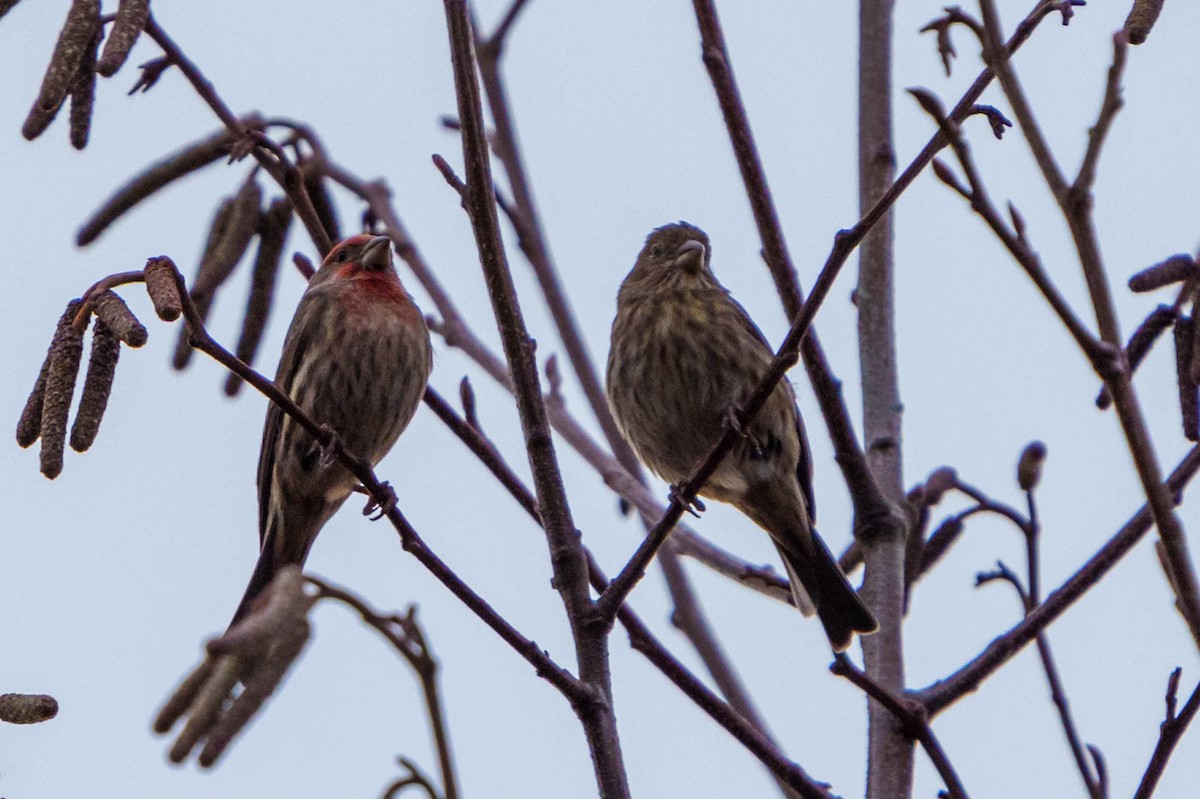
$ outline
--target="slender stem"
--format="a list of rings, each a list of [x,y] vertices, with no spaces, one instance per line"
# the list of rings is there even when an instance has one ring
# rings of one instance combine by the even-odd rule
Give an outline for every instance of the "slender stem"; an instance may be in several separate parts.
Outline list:
[[[342,602],[357,612],[363,621],[382,635],[409,663],[420,680],[442,776],[443,799],[457,799],[458,793],[455,769],[441,697],[440,684],[438,680],[439,665],[428,645],[424,632],[417,623],[414,610],[410,608],[408,616],[404,618],[384,615],[369,606],[366,601],[346,589],[315,577],[307,576],[307,581],[317,587],[320,596]]]
[[[462,135],[466,182],[464,204],[472,223],[484,273],[516,393],[516,398],[538,499],[538,505],[550,548],[555,585],[561,596],[572,632],[581,679],[592,689],[591,701],[574,705],[588,740],[600,794],[607,799],[630,796],[613,709],[606,624],[596,618],[589,591],[587,562],[565,496],[542,396],[532,342],[526,329],[500,236],[474,51],[474,42],[465,0],[444,0]]]
[[[625,604],[618,610],[617,621],[627,630],[632,647],[642,654],[686,695],[761,761],[778,782],[804,797],[829,797],[828,793],[816,783],[797,765],[784,756],[775,742],[752,720],[743,715],[732,703],[723,702],[685,667],[651,632],[629,605]],[[535,498],[486,437],[463,419],[432,389],[426,389],[425,401],[465,445],[477,456],[534,520],[540,525],[541,519]],[[602,570],[591,554],[587,552],[590,582],[597,591],[603,591],[609,584]]]
[[[211,337],[178,269],[174,273],[192,346],[205,353],[234,373],[265,396],[324,446],[328,446],[338,461],[357,478],[380,508],[392,505],[386,516],[400,535],[404,548],[408,551],[473,612],[535,668],[537,674],[555,687],[574,704],[593,700],[591,689],[553,661],[543,649],[522,634],[452,571],[425,543],[391,501],[392,496],[367,462],[348,452],[330,432],[311,420],[278,385],[244,363]]]
[[[1127,47],[1124,34],[1114,36],[1114,55],[1107,82],[1105,97],[1079,175],[1073,184],[1067,184],[1055,162],[1009,59],[1000,55],[1000,23],[994,0],[980,0],[984,21],[986,59],[997,74],[1009,102],[1046,181],[1059,205],[1074,240],[1102,339],[1115,351],[1120,351],[1122,340],[1115,308],[1094,225],[1091,189],[1102,144],[1120,106],[1120,85]],[[1140,406],[1130,382],[1128,368],[1124,367],[1103,375],[1111,393],[1126,441],[1160,536],[1174,580],[1179,607],[1198,647],[1200,647],[1200,584],[1188,549],[1185,531],[1163,482],[1161,467]]]
[[[1019,652],[1112,569],[1149,530],[1152,524],[1152,516],[1147,506],[1143,505],[1110,540],[1077,571],[1020,622],[1007,632],[993,640],[979,655],[947,677],[913,694],[927,706],[931,715],[935,715],[978,688],[980,684]],[[1167,480],[1167,489],[1174,494],[1180,493],[1200,469],[1200,446],[1195,446],[1187,453]]]
[[[921,703],[907,697],[895,694],[865,672],[855,667],[843,653],[839,653],[830,668],[833,673],[847,679],[866,693],[873,701],[871,705],[892,715],[906,739],[919,741],[946,785],[948,795],[957,799],[967,799],[966,790],[930,725],[928,715]]]
[[[518,136],[502,74],[501,59],[505,39],[523,3],[518,0],[511,7],[495,33],[486,40],[476,30],[476,48],[480,72],[493,122],[492,146],[505,171],[512,192],[514,207],[504,206],[517,233],[518,244],[533,269],[571,365],[589,405],[617,462],[643,486],[647,483],[637,457],[622,436],[609,409],[605,392],[553,260],[521,153]],[[769,737],[766,725],[712,630],[673,545],[669,540],[659,553],[659,561],[674,608],[673,619],[695,649],[721,691],[746,719]],[[662,512],[642,513],[643,522],[648,533]]]
[[[296,168],[286,160],[276,162],[257,146],[250,152],[286,192],[297,214],[303,222],[314,244],[323,256],[332,248],[332,244],[314,208]],[[214,86],[151,16],[148,20],[145,31],[160,47],[168,58],[178,67],[195,90],[218,117],[231,131],[243,135],[247,133],[245,128],[217,93]]]
[[[1200,683],[1194,690],[1177,716],[1174,711],[1177,678],[1173,674],[1172,684],[1167,698],[1168,706],[1168,715],[1160,727],[1160,736],[1150,761],[1135,794],[1133,799],[1150,799],[1166,767],[1168,760],[1191,722],[1200,710]]]

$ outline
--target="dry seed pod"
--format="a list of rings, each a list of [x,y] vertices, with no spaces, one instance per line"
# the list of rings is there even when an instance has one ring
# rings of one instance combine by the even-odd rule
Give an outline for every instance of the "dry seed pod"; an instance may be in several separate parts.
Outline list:
[[[120,354],[120,338],[106,322],[103,316],[98,315],[93,331],[92,344],[88,367],[80,400],[70,435],[70,445],[76,452],[84,452],[89,449],[96,437],[110,395],[116,368]]]
[[[1044,443],[1040,441],[1033,441],[1026,446],[1020,455],[1017,471],[1017,481],[1022,490],[1028,492],[1034,490],[1040,482],[1042,475],[1042,469],[1047,453],[1047,449]]]
[[[1135,0],[1124,26],[1130,44],[1137,45],[1142,44],[1147,38],[1163,7],[1163,0]]]
[[[932,506],[938,504],[945,493],[955,487],[958,483],[957,473],[952,467],[944,466],[934,471],[927,480],[924,487],[925,498],[928,505]]]
[[[97,70],[103,76],[110,77],[116,73],[126,60],[130,51],[149,18],[149,0],[120,0],[114,21],[111,27]]]
[[[58,39],[38,96],[22,128],[22,135],[29,140],[37,138],[49,125],[61,109],[87,51],[92,47],[93,40],[99,24],[100,0],[74,0]]]
[[[1168,305],[1160,305],[1143,321],[1131,336],[1125,350],[1129,366],[1130,376],[1134,373],[1149,351],[1155,341],[1175,321],[1175,310]],[[1103,410],[1111,405],[1112,399],[1106,385],[1101,390],[1096,400],[1097,407]]]
[[[138,203],[175,180],[229,155],[238,136],[228,130],[223,129],[208,137],[190,144],[152,165],[116,191],[92,216],[77,233],[77,246],[84,246],[95,240],[108,226]],[[263,124],[262,117],[252,113],[240,119],[243,125],[251,129],[260,129]]]
[[[146,329],[136,318],[122,299],[109,289],[89,298],[92,310],[99,319],[104,321],[108,330],[131,347],[136,348],[143,346],[149,338]]]
[[[50,695],[30,695],[9,693],[0,695],[0,721],[16,724],[26,724],[42,722],[55,717],[58,711],[58,702]]]
[[[1193,384],[1200,385],[1200,325],[1193,320],[1197,320],[1197,311],[1200,310],[1200,296],[1192,302],[1192,344],[1189,373],[1190,380]]]
[[[288,670],[301,654],[311,635],[311,627],[307,619],[301,618],[298,623],[286,626],[279,639],[263,659],[257,662],[254,671],[246,678],[243,690],[228,709],[210,729],[197,761],[203,768],[212,766],[236,736],[249,722],[270,696],[280,685]]]
[[[197,277],[190,292],[201,322],[205,322],[211,309],[214,297],[213,292],[202,292],[198,290],[199,272],[204,270],[204,264],[210,260],[214,251],[219,245],[229,224],[234,206],[234,198],[225,198],[214,215],[201,259]],[[184,369],[190,361],[192,350],[189,341],[190,333],[185,325],[181,330],[173,358],[173,367],[178,370]]]
[[[1185,254],[1176,254],[1133,275],[1128,282],[1128,286],[1132,291],[1140,293],[1150,291],[1185,280],[1200,274],[1196,261],[1192,256]]]
[[[179,318],[182,312],[182,303],[176,278],[177,270],[172,260],[166,256],[158,256],[149,259],[144,270],[144,278],[147,291],[154,305],[156,313],[162,321],[171,322]]]
[[[318,161],[311,158],[301,162],[299,166],[304,177],[304,186],[316,213],[322,225],[332,241],[336,243],[342,239],[336,208],[326,187],[325,177]]]
[[[57,323],[56,329],[32,391],[27,401],[17,426],[16,441],[23,448],[29,447],[39,438],[41,431],[46,384],[52,360],[59,347],[60,343],[68,334],[70,328],[82,305],[81,298],[71,301]]]
[[[193,283],[192,294],[213,294],[227,280],[245,252],[258,229],[261,212],[262,191],[252,172],[235,196],[230,199],[231,205],[228,218],[222,227],[220,236],[205,254]]]
[[[90,46],[85,51],[78,70],[71,84],[70,93],[69,140],[74,148],[81,150],[85,148],[89,138],[94,100],[96,80],[96,58],[102,36],[101,30],[98,25]]]
[[[251,287],[242,328],[235,352],[238,358],[248,365],[253,363],[270,313],[277,276],[287,232],[292,219],[292,205],[285,197],[274,200],[263,217],[259,231],[259,245],[253,270]],[[225,393],[230,396],[236,395],[242,383],[240,376],[230,372],[225,383]]]
[[[40,462],[43,475],[50,479],[56,478],[62,471],[67,419],[82,356],[82,336],[91,315],[85,315],[78,330],[72,323],[63,328],[61,337],[56,335],[48,371],[42,413]]]
[[[1192,317],[1182,316],[1175,323],[1175,338],[1178,384],[1183,428],[1185,437],[1193,442],[1200,441],[1200,401],[1197,384],[1191,380],[1190,371],[1193,343],[1193,326],[1196,322]]]

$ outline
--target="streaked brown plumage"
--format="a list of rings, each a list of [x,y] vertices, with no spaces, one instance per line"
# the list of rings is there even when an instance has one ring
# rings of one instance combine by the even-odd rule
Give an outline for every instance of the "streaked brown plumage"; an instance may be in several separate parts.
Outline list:
[[[412,418],[421,399],[432,364],[430,338],[422,314],[402,286],[392,262],[390,239],[383,236],[357,235],[335,246],[308,284],[286,336],[275,382],[317,423],[331,427],[349,451],[375,465],[384,457]],[[321,448],[311,436],[273,404],[267,412],[258,471],[260,557],[232,624],[242,618],[282,565],[303,564],[320,529],[349,496],[358,481],[340,463],[323,464]]]
[[[731,406],[744,402],[768,367],[774,355],[758,328],[711,272],[709,240],[702,230],[683,222],[653,230],[619,292],[607,370],[607,392],[614,415],[626,438],[646,465],[672,484],[685,480],[721,437]],[[836,652],[848,648],[853,633],[875,632],[878,622],[847,581],[825,544],[812,528],[811,456],[790,383],[783,379],[745,431],[747,435],[721,463],[700,494],[732,504],[770,533],[787,569],[797,604],[808,616],[815,609]]]

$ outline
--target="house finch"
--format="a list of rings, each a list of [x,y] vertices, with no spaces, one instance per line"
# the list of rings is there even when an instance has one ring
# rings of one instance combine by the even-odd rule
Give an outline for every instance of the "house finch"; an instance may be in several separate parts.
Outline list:
[[[384,236],[357,235],[335,245],[310,281],[287,332],[275,383],[315,422],[332,428],[348,451],[374,465],[382,459],[411,420],[423,394],[432,364],[430,338],[422,314],[402,286],[392,262],[390,239]],[[260,557],[232,624],[240,620],[283,565],[303,564],[320,529],[350,495],[357,481],[345,467],[329,459],[309,433],[272,403],[267,413],[258,469]]]
[[[619,291],[607,369],[607,395],[619,427],[642,460],[664,479],[675,484],[686,479],[711,450],[732,420],[731,409],[749,396],[774,357],[759,328],[711,272],[709,238],[699,229],[682,221],[653,230]],[[778,384],[741,439],[700,491],[701,495],[732,504],[769,533],[784,562],[798,607],[807,615],[818,613],[834,650],[845,651],[853,633],[875,632],[879,624],[863,603],[812,526],[811,457],[791,385],[785,379]]]

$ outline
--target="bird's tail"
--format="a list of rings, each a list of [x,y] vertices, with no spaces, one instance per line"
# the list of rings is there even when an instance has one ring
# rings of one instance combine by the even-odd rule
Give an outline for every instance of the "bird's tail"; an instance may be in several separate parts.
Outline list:
[[[263,547],[242,599],[229,625],[230,629],[244,618],[249,612],[254,602],[273,580],[280,565],[268,538],[267,545]]]
[[[873,614],[852,587],[824,542],[814,531],[811,536],[814,545],[809,553],[802,554],[790,552],[782,546],[778,547],[793,586],[793,592],[797,605],[803,611],[814,606],[834,650],[840,653],[849,647],[853,633],[868,634],[878,630],[878,623]]]

